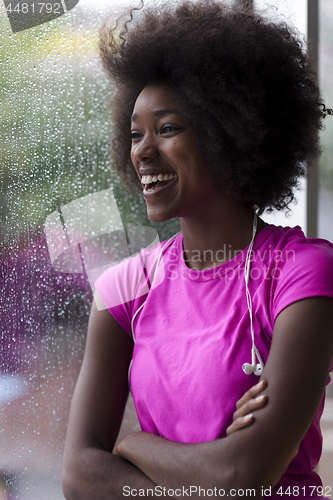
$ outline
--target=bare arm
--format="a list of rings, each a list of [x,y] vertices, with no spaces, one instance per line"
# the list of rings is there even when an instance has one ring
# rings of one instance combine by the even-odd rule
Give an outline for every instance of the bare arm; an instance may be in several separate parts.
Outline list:
[[[113,455],[112,451],[119,431],[128,395],[127,373],[132,354],[133,342],[107,310],[97,311],[95,304],[93,305],[89,323],[85,355],[72,402],[63,460],[63,470],[62,479],[64,495],[67,500],[111,500],[119,498],[124,499],[123,487],[128,485],[132,488],[154,488],[155,484],[140,470],[129,462],[118,456]]]
[[[233,423],[228,427],[226,432],[227,436],[231,435],[234,432],[251,424],[254,420],[253,412],[263,407],[267,402],[267,394],[259,394],[267,388],[267,382],[263,379],[244,394],[242,398],[236,403],[236,410],[233,415]],[[281,469],[278,475],[271,486],[274,487],[279,481],[288,468],[290,463],[297,455],[299,450],[299,446],[297,446],[291,455],[287,460]]]
[[[302,440],[314,416],[325,388],[333,351],[333,300],[328,298],[315,297],[296,302],[282,311],[276,321],[270,354],[262,376],[269,383],[265,392],[270,403],[256,412],[253,424],[239,432],[233,433],[226,438],[207,443],[193,444],[185,444],[168,441],[156,436],[144,433],[132,433],[122,441],[115,451],[133,463],[155,482],[170,488],[176,488],[180,485],[199,485],[205,488],[256,488],[258,498],[262,487],[266,488],[274,483],[284,465]]]

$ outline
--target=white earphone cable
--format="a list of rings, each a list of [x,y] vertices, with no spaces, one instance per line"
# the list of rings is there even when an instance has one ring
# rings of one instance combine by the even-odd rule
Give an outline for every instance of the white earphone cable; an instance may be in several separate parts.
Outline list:
[[[253,316],[252,309],[252,301],[248,286],[250,269],[251,262],[251,258],[254,242],[255,237],[257,229],[257,216],[258,215],[254,214],[252,237],[247,253],[246,258],[244,270],[246,293],[247,304],[249,312],[252,343],[252,347],[256,349],[254,341]]]

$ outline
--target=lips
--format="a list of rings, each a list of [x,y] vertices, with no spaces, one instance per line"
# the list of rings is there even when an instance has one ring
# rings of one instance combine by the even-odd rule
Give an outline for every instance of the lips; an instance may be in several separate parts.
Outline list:
[[[177,180],[178,177],[177,174],[172,173],[170,174],[161,174],[153,176],[150,175],[142,177],[141,181],[144,186],[143,194],[146,195],[156,194],[160,192],[165,189]]]

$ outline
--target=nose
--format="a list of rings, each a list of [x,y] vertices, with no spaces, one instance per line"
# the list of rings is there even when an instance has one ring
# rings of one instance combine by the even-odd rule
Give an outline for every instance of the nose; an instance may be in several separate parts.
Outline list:
[[[143,163],[150,161],[148,160],[156,159],[159,155],[159,151],[154,139],[148,134],[142,138],[139,143],[132,145],[131,153],[132,161]]]

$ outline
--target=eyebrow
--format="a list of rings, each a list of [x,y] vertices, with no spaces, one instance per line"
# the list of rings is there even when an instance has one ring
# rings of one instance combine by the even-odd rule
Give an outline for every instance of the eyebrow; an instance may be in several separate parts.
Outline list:
[[[153,112],[153,115],[158,117],[167,115],[172,114],[178,114],[178,112],[174,109],[160,109],[162,110],[157,110]],[[137,114],[133,113],[131,116],[131,122],[137,119]]]

